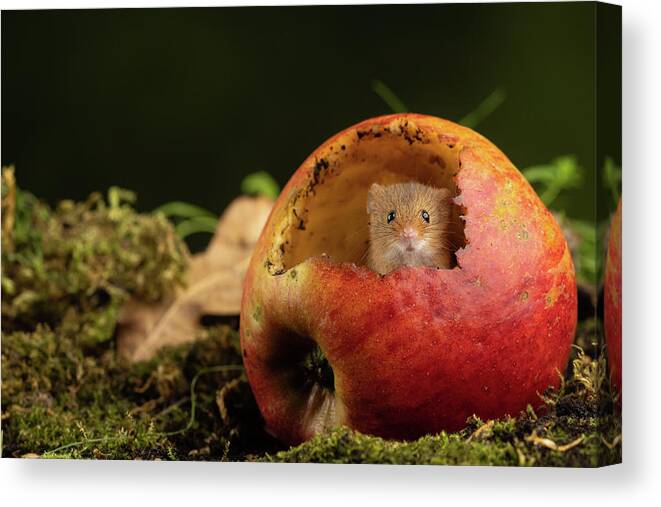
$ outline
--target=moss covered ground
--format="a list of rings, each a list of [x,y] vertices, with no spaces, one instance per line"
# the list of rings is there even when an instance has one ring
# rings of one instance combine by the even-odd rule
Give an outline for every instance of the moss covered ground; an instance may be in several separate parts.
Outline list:
[[[246,460],[253,461],[541,466],[595,466],[621,462],[621,420],[607,380],[607,367],[600,336],[600,322],[591,317],[579,323],[576,348],[560,389],[540,394],[540,408],[496,421],[468,420],[465,428],[458,433],[431,435],[412,442],[389,441],[339,428],[294,448],[287,448],[266,433],[241,365],[237,319],[208,318],[198,340],[188,345],[164,350],[148,362],[129,364],[117,356],[115,327],[120,307],[130,296],[153,302],[168,295],[182,282],[188,259],[187,249],[163,215],[137,213],[132,206],[134,195],[114,187],[105,197],[95,193],[85,202],[64,201],[53,209],[16,186],[11,171],[3,171],[2,198],[2,457],[200,460]]]

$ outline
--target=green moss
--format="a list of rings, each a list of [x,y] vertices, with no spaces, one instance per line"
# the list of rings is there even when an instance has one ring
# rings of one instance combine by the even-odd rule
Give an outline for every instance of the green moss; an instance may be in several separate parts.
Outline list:
[[[236,332],[225,326],[216,326],[206,331],[194,345],[164,350],[150,362],[130,365],[118,361],[113,349],[106,347],[84,352],[70,335],[57,334],[44,325],[33,331],[4,334],[2,346],[2,370],[3,456],[41,455],[47,457],[126,459],[238,459],[258,448],[274,449],[274,442],[263,433],[261,420],[240,367],[228,369],[226,365],[240,365]],[[193,397],[195,401],[195,418],[190,417]],[[191,385],[195,381],[195,391],[191,393]]]
[[[267,455],[264,461],[285,462],[341,463],[394,464],[445,464],[460,465],[483,464],[487,465],[516,464],[516,452],[507,444],[488,445],[477,443],[467,446],[458,434],[450,435],[443,433],[432,436],[427,436],[412,442],[399,442],[361,434],[346,428],[337,428],[324,435],[320,435],[300,446],[272,455]]]
[[[169,294],[182,280],[188,254],[184,244],[175,236],[172,225],[159,215],[140,215],[130,207],[131,193],[112,188],[106,202],[96,193],[84,203],[63,202],[54,210],[16,187],[12,171],[3,171],[2,194],[3,227],[2,274],[2,455],[7,456],[37,455],[47,457],[130,459],[238,459],[257,445],[267,449],[275,448],[263,432],[261,419],[240,366],[222,372],[222,365],[241,365],[237,331],[223,324],[207,328],[194,344],[163,351],[153,360],[135,365],[124,364],[115,353],[114,331],[121,303],[131,296],[153,301]],[[195,394],[190,388],[195,380]]]
[[[132,414],[136,401],[123,396],[130,378],[125,376],[114,360],[112,354],[103,354],[99,357],[85,355],[69,335],[57,334],[46,326],[39,326],[33,333],[19,332],[4,334],[2,345],[3,407],[3,456],[19,456],[29,453],[73,457],[102,457],[122,459],[163,457],[167,455],[169,444],[158,434],[150,420]],[[67,445],[75,442],[81,442],[76,445]]]
[[[130,295],[149,301],[158,300],[182,283],[188,255],[185,244],[177,238],[171,225],[162,215],[144,215],[136,213],[129,204],[135,199],[132,193],[115,188],[109,190],[107,201],[97,192],[81,204],[63,200],[54,210],[27,193],[17,188],[6,169],[3,175],[3,195],[2,306],[3,328],[34,328],[34,322],[45,322],[56,325],[73,310],[86,317],[110,305],[115,307]],[[89,330],[93,340],[100,337],[94,330]]]

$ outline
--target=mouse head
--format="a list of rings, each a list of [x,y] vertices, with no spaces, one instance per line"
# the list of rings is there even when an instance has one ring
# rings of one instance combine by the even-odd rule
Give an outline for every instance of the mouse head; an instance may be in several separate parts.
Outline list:
[[[402,255],[411,255],[446,248],[444,237],[450,214],[449,190],[436,188],[413,182],[384,186],[373,183],[369,190],[367,200],[367,210],[369,217],[371,242],[383,249],[384,254],[391,250]]]

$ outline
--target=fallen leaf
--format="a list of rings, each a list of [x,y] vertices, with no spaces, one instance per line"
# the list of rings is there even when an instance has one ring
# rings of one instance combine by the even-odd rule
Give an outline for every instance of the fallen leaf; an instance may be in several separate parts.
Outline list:
[[[141,361],[149,359],[162,347],[180,345],[194,340],[201,328],[200,320],[203,315],[227,316],[240,314],[243,280],[253,249],[274,203],[268,198],[243,196],[234,200],[221,216],[214,235],[206,251],[191,257],[186,277],[186,286],[177,291],[171,299],[156,303],[148,303],[135,299],[128,301],[121,310],[118,322],[118,352],[129,361]]]

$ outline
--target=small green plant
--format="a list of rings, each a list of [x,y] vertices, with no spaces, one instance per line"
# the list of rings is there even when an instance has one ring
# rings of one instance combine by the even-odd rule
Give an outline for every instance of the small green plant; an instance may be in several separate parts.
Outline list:
[[[492,92],[472,111],[459,120],[458,123],[470,128],[475,128],[480,124],[505,102],[506,94],[502,88],[497,88]],[[409,111],[407,107],[392,89],[381,80],[375,79],[371,85],[372,90],[389,106],[393,113],[405,113]]]
[[[604,184],[609,190],[611,195],[613,208],[616,207],[620,197],[622,176],[622,172],[621,167],[617,166],[613,160],[609,157],[607,157],[604,164],[603,171],[603,180]]]
[[[501,88],[497,88],[488,96],[471,112],[458,121],[463,126],[474,128],[480,124],[497,109],[502,105],[506,98],[506,92]]]
[[[556,200],[563,192],[581,187],[583,180],[583,168],[578,164],[575,155],[567,155],[557,158],[548,164],[531,167],[523,170],[523,174],[539,193],[540,197],[549,208],[555,210],[558,219],[566,235],[573,254],[579,279],[589,285],[595,286],[600,283],[603,273],[603,261],[604,255],[599,245],[605,236],[609,224],[608,220],[599,223],[567,217],[563,211],[555,208]],[[611,158],[607,157],[602,168],[603,183],[610,193],[612,210],[617,204],[620,196],[621,180],[621,168],[615,164]]]
[[[547,164],[530,167],[523,170],[522,173],[526,178],[538,191],[540,197],[547,207],[552,207],[552,205],[561,192],[569,189],[580,188],[583,180],[582,169],[578,163],[575,155],[565,155],[557,158]]]
[[[579,239],[576,243],[574,256],[578,278],[592,286],[596,286],[600,280],[602,267],[598,254],[597,241],[598,232],[595,228],[595,224],[591,222],[587,221],[572,219],[567,219],[569,230],[573,232]]]
[[[408,112],[408,109],[398,96],[383,82],[380,80],[376,79],[372,81],[372,90],[389,106],[393,113],[403,113]]]
[[[241,190],[244,194],[251,195],[262,195],[272,199],[276,199],[280,192],[280,188],[276,180],[266,171],[260,171],[247,175],[242,181],[241,186]]]
[[[184,239],[193,234],[201,233],[214,234],[218,224],[218,216],[211,211],[190,203],[179,201],[172,201],[155,209],[154,213],[163,215],[175,223],[175,231],[179,238]],[[274,200],[279,195],[280,189],[278,184],[270,174],[264,171],[259,171],[248,175],[241,182],[241,192],[247,195],[263,195]]]
[[[183,239],[195,233],[208,233],[213,234],[216,228],[218,220],[216,215],[210,211],[195,205],[189,203],[178,201],[174,201],[165,204],[154,210],[154,213],[162,214],[171,220],[176,224],[175,231],[178,236]]]

